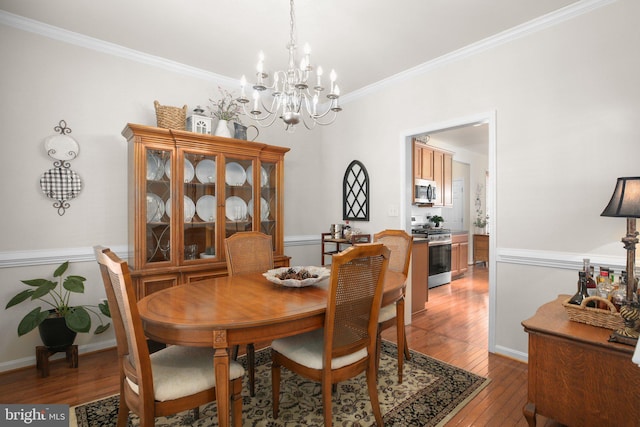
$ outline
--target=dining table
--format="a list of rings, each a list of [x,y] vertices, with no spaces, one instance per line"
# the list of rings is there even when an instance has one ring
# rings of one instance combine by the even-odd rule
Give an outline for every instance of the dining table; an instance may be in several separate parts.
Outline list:
[[[142,320],[146,336],[151,339],[162,343],[187,346],[209,346],[215,349],[213,360],[218,411],[218,426],[225,427],[229,425],[230,409],[229,366],[231,349],[236,345],[269,341],[322,328],[327,304],[329,277],[310,286],[300,287],[287,287],[271,282],[261,272],[218,277],[167,288],[146,296],[138,302],[139,313]],[[383,306],[403,298],[406,278],[402,273],[387,270],[384,282]]]

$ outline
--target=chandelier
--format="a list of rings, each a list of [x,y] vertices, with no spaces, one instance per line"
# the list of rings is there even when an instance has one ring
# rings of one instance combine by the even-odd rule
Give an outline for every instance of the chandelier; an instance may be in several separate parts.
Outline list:
[[[246,95],[245,88],[247,82],[244,75],[241,80],[241,93],[237,101],[241,103],[245,114],[264,127],[270,126],[280,117],[284,123],[286,131],[293,132],[296,125],[302,122],[307,129],[311,129],[316,125],[327,125],[333,123],[337,115],[342,109],[339,105],[340,90],[336,82],[336,73],[332,70],[330,74],[330,88],[325,97],[329,100],[320,105],[320,94],[326,89],[322,84],[323,70],[318,66],[313,77],[313,68],[310,62],[310,49],[307,43],[304,48],[304,55],[300,61],[296,61],[295,54],[296,49],[294,1],[290,0],[290,40],[287,48],[289,52],[289,61],[287,71],[274,71],[270,84],[266,83],[269,77],[264,68],[264,54],[260,52],[257,66],[256,81],[253,85],[252,106],[248,107],[251,102]],[[270,90],[271,100],[266,102],[262,93]]]

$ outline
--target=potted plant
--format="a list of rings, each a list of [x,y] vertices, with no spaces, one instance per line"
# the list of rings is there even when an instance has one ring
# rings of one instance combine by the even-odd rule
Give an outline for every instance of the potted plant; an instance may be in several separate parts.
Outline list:
[[[105,301],[96,306],[86,305],[71,305],[70,298],[72,293],[84,293],[84,284],[86,280],[83,276],[69,275],[65,278],[64,273],[68,270],[69,262],[68,260],[57,267],[53,274],[54,281],[42,278],[25,280],[21,282],[30,287],[14,296],[7,304],[5,310],[28,299],[41,301],[46,305],[43,307],[37,307],[25,315],[18,326],[17,332],[20,337],[38,327],[44,344],[48,347],[64,347],[72,344],[77,332],[90,332],[92,323],[90,313],[94,314],[100,322],[93,334],[99,334],[104,332],[110,327],[110,323],[104,323],[101,314],[110,317],[109,307]],[[62,332],[49,332],[47,326],[57,327],[62,327]],[[66,335],[66,342],[55,342],[62,335]]]
[[[439,227],[441,222],[444,222],[443,216],[435,215],[430,217],[430,221],[434,223],[436,228],[438,228]]]
[[[482,210],[478,210],[477,212],[477,216],[474,222],[474,226],[477,228],[480,233],[478,234],[484,234],[485,230],[486,225],[487,227],[489,217],[487,216],[489,215],[483,215]]]
[[[228,127],[228,122],[233,121],[237,123],[241,123],[240,117],[241,113],[241,105],[233,96],[230,92],[225,90],[219,86],[218,88],[222,96],[219,100],[209,99],[212,105],[208,107],[212,116],[216,117],[219,121],[214,135],[230,137],[231,133]]]

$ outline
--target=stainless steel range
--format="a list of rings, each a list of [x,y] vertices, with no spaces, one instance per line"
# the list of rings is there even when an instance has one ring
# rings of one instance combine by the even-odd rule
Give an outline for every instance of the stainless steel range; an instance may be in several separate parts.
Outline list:
[[[412,216],[411,227],[412,225],[412,235],[415,237],[422,237],[427,239],[429,247],[428,275],[428,288],[431,288],[452,282],[451,281],[451,249],[452,239],[451,230],[447,229],[430,227],[427,217]]]

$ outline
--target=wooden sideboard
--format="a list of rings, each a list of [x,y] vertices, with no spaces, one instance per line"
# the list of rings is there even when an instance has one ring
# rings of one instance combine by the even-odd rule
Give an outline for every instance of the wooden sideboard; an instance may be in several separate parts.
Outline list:
[[[489,234],[473,234],[473,261],[474,265],[479,262],[481,262],[487,265],[489,260]]]
[[[637,401],[640,388],[640,368],[630,360],[635,347],[608,342],[611,330],[570,321],[562,304],[570,295],[560,295],[556,300],[541,306],[533,317],[521,323],[529,334],[528,365],[528,401],[522,410],[530,426],[536,426],[536,413],[568,426],[617,426],[640,426],[640,406]]]

